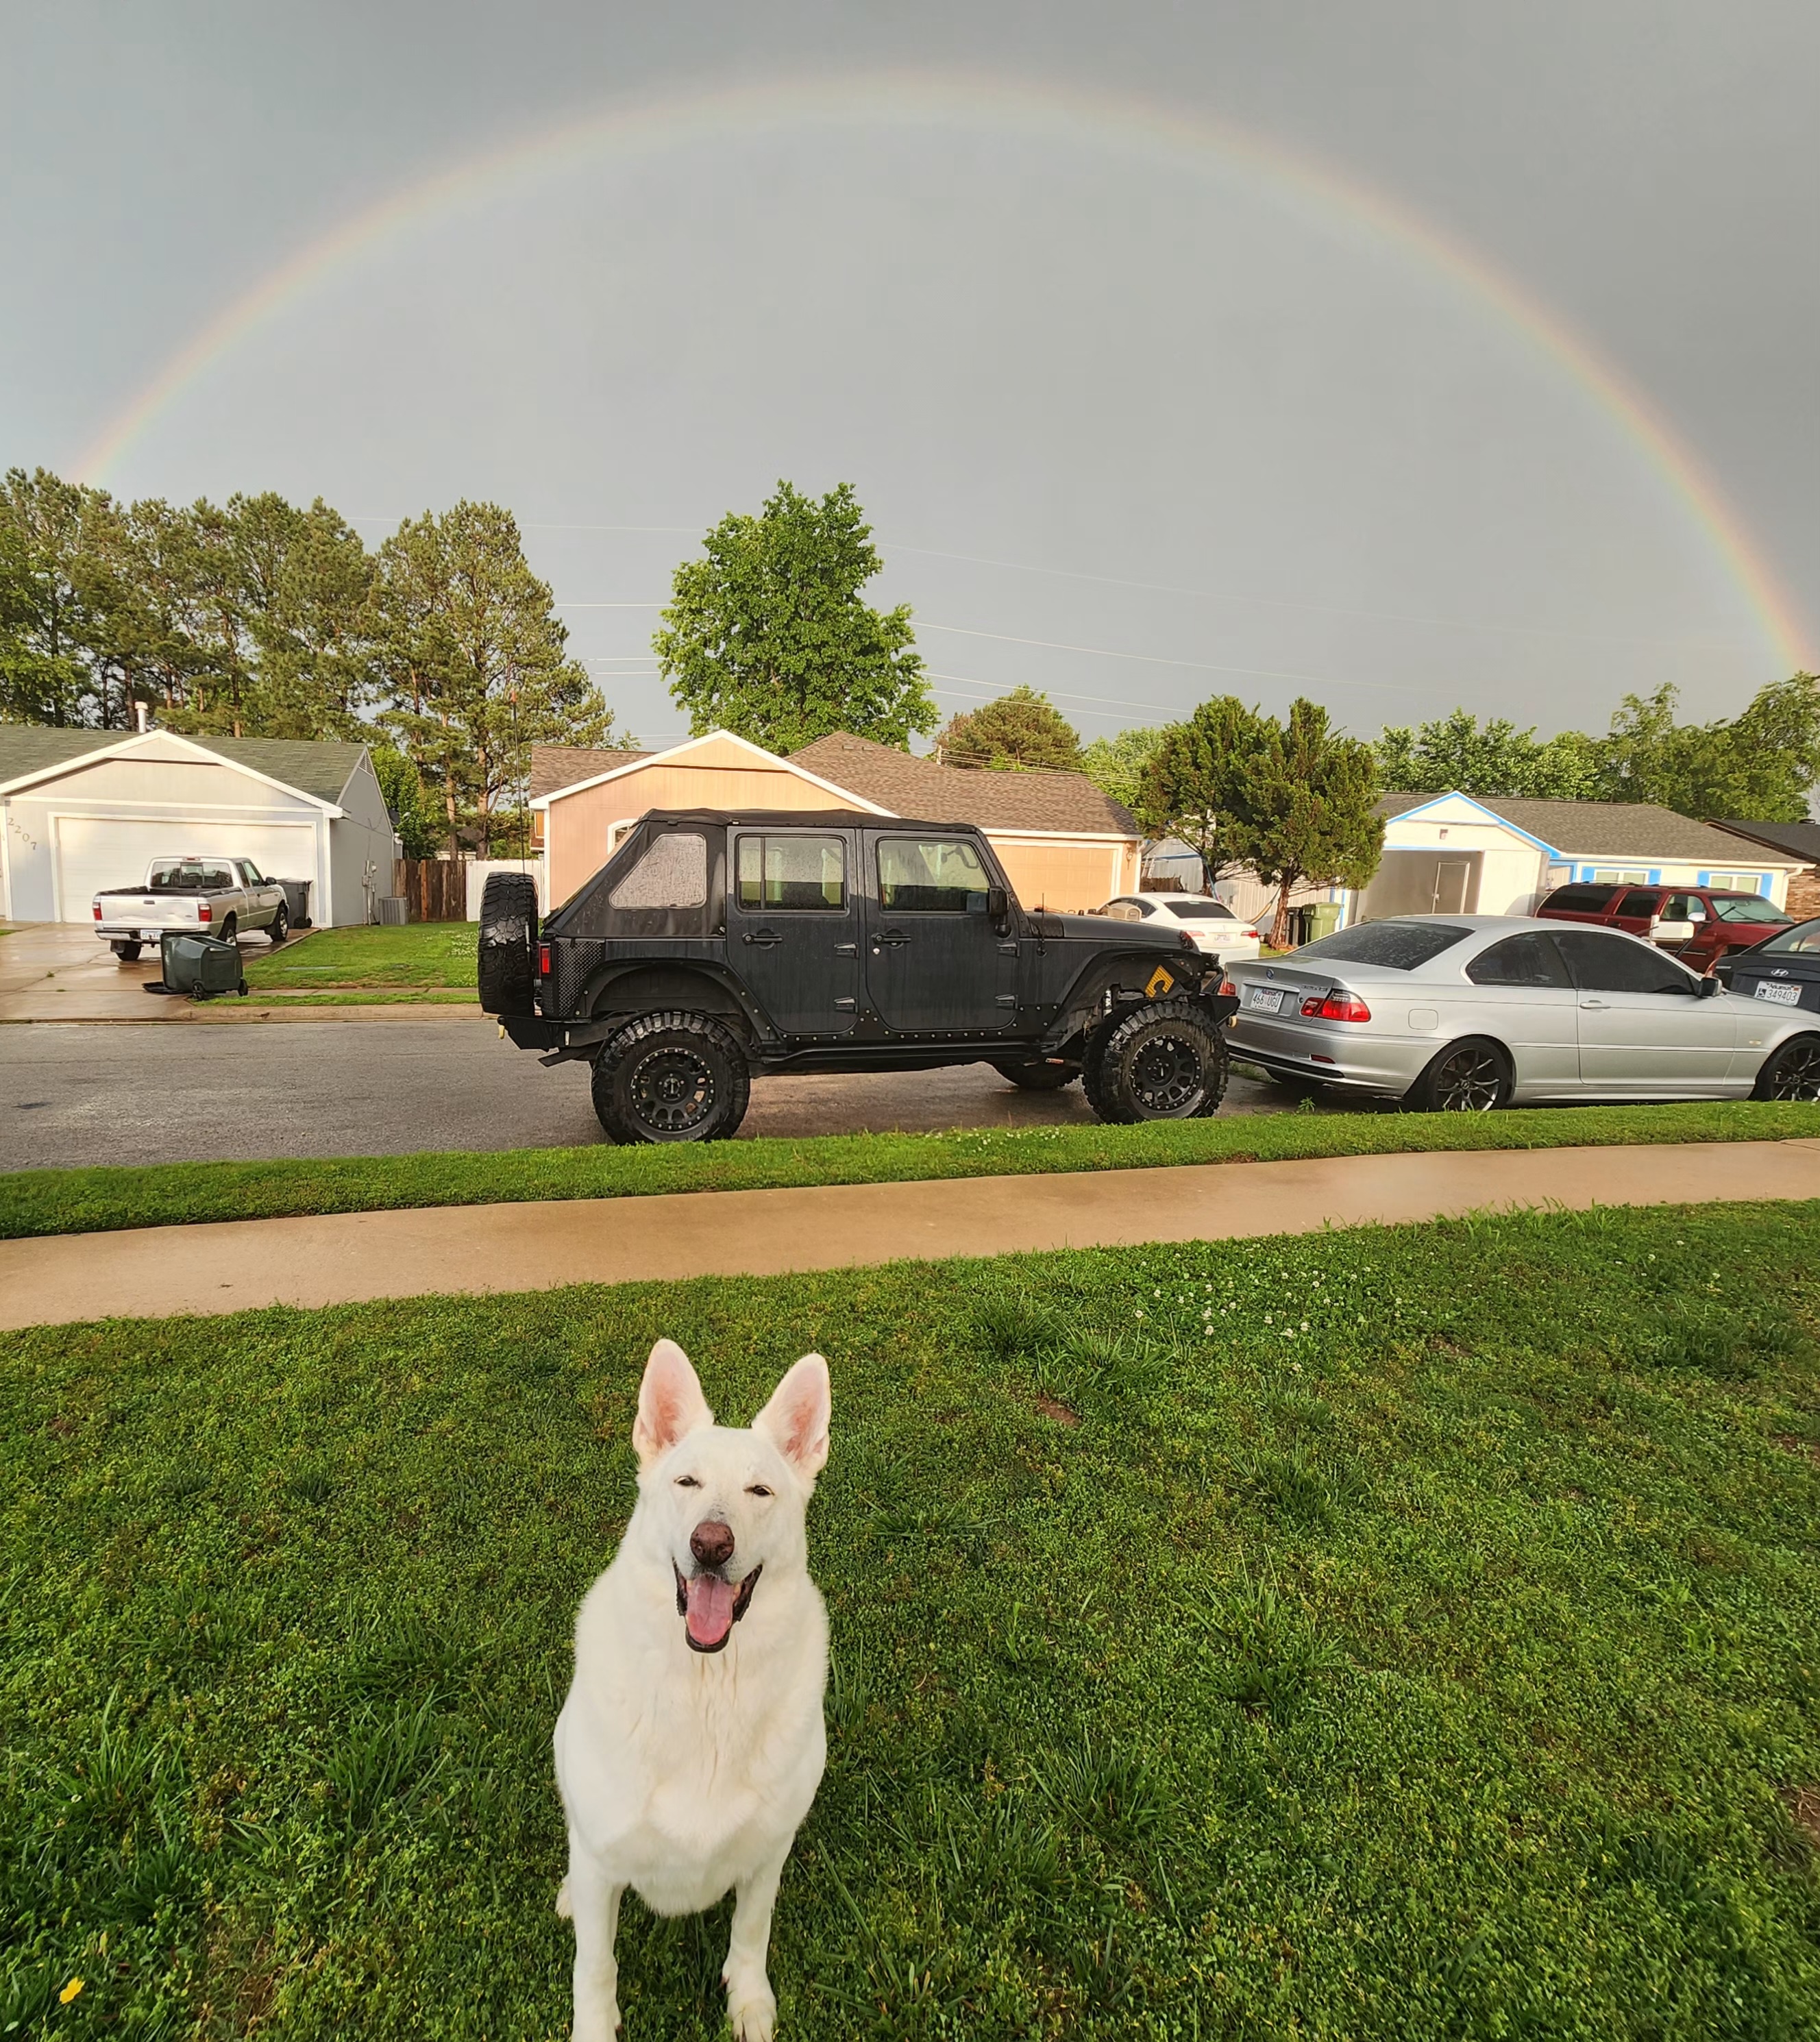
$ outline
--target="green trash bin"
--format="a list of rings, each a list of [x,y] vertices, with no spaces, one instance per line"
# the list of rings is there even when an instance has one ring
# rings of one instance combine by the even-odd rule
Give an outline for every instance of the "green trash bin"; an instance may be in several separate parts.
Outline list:
[[[167,931],[161,937],[162,981],[147,985],[145,989],[151,993],[186,995],[197,1000],[230,992],[244,997],[247,991],[237,943],[214,937]]]
[[[1332,901],[1318,901],[1308,904],[1303,912],[1306,919],[1306,935],[1304,941],[1311,942],[1336,932],[1342,912],[1342,904]]]

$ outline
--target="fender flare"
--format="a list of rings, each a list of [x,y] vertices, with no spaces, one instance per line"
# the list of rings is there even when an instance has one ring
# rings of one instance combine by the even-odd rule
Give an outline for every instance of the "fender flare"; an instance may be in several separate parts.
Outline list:
[[[597,1024],[610,1019],[614,1011],[606,1004],[605,997],[618,982],[633,976],[663,981],[651,988],[652,996],[624,1010],[628,1020],[646,1011],[682,1008],[709,1014],[734,1023],[735,1031],[754,1042],[779,1040],[777,1031],[756,1006],[735,973],[713,959],[689,958],[673,960],[614,960],[596,966],[583,981],[576,1005]],[[690,981],[712,988],[720,997],[706,1002],[691,1001]]]

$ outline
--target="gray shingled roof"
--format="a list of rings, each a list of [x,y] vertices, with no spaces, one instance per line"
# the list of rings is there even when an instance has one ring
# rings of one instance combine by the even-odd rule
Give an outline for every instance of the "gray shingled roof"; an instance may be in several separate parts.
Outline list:
[[[1735,841],[1724,832],[1658,805],[1466,796],[1563,856],[1578,858],[1667,858],[1722,866],[1738,858]],[[1386,794],[1377,805],[1378,813],[1386,819],[1403,815],[1444,797],[1431,794]]]
[[[337,805],[365,748],[356,743],[185,736],[187,741],[301,792]],[[0,786],[44,770],[125,742],[133,733],[0,723]]]
[[[534,745],[530,749],[530,797],[533,799],[594,779],[651,755],[638,749],[610,749]]]
[[[1727,835],[1738,836],[1757,847],[1765,847],[1820,866],[1820,822],[1769,823],[1744,820],[1715,820],[1711,826]]]
[[[1134,839],[1141,834],[1130,814],[1080,772],[1050,771],[1018,771],[947,767],[847,733],[834,733],[813,741],[791,755],[791,761],[839,787],[901,815],[933,821],[969,823],[985,828],[1105,835]]]

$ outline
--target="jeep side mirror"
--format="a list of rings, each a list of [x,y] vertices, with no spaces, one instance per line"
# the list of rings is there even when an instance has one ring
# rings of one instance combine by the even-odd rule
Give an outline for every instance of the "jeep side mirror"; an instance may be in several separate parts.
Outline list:
[[[1011,910],[1009,893],[1006,888],[993,885],[988,889],[987,903],[988,919],[996,926],[1001,927],[1008,921]]]

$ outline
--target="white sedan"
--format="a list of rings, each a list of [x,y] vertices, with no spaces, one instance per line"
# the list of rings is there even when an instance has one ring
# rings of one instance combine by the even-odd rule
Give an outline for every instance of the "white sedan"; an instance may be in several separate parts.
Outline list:
[[[1399,1099],[1420,1110],[1483,1111],[1520,1102],[1729,1098],[1820,1099],[1820,1015],[1728,992],[1641,939],[1615,930],[1530,918],[1436,915],[1368,922],[1312,943],[1279,959],[1241,963],[1229,973],[1240,1002],[1230,1029],[1233,1053],[1280,1080]]]
[[[1188,931],[1199,950],[1218,957],[1222,962],[1258,957],[1262,943],[1260,930],[1240,919],[1225,904],[1207,897],[1174,893],[1141,892],[1114,898],[1097,912],[1116,919],[1146,921]]]

